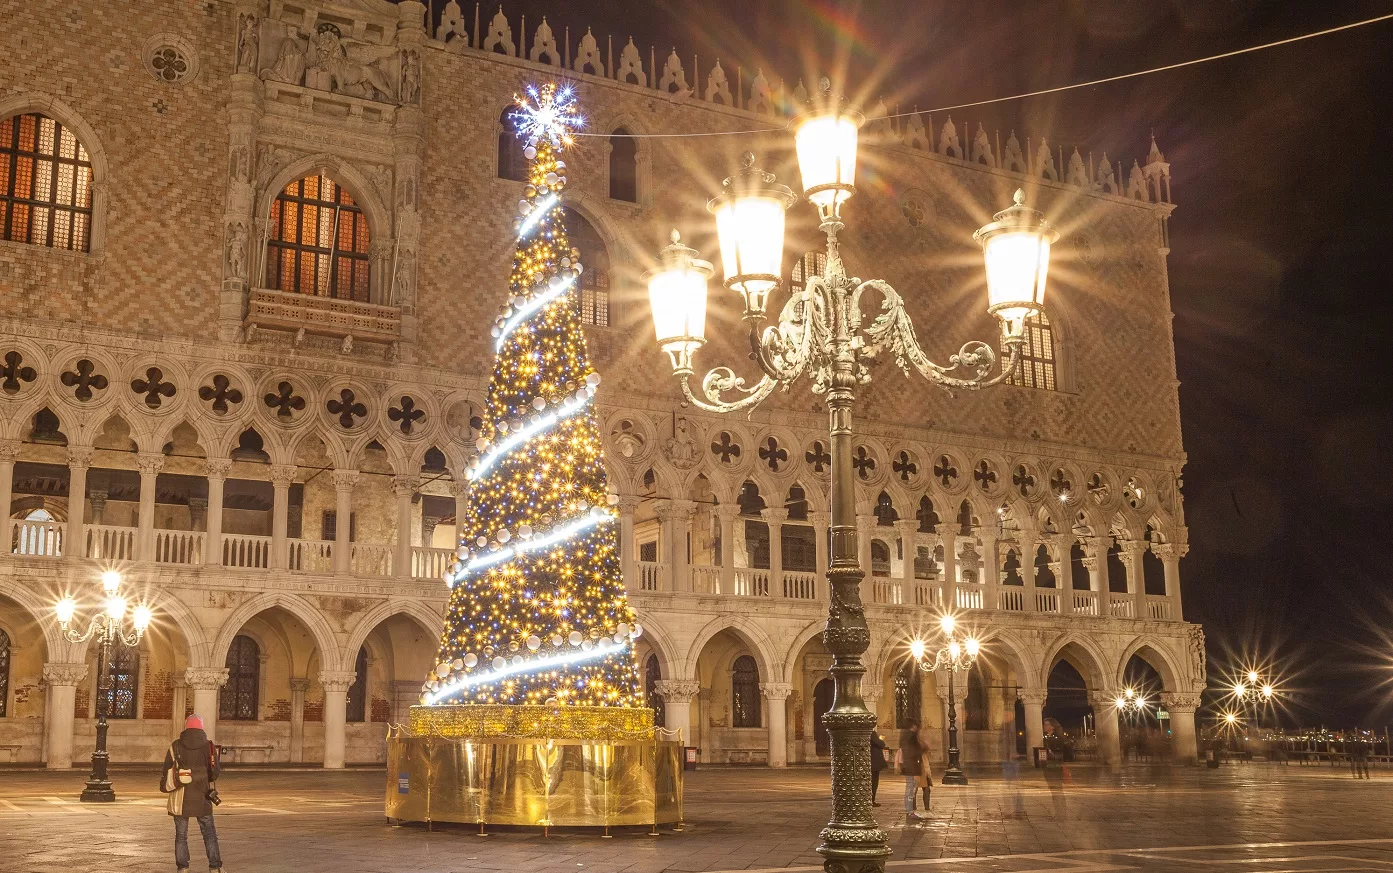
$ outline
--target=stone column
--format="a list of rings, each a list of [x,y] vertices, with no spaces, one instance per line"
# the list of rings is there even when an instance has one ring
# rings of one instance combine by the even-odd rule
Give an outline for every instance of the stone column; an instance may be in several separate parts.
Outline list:
[[[874,514],[874,503],[867,501],[858,501],[857,506],[856,520],[858,541],[858,560],[865,572],[865,577],[869,578],[872,574],[871,569],[872,560],[871,551],[871,540],[875,529],[878,525],[878,519]]]
[[[808,512],[808,517],[815,531],[815,548],[816,588],[819,602],[826,599],[827,588],[828,556],[830,544],[830,512],[825,510],[817,510]]]
[[[655,684],[655,693],[663,700],[665,717],[665,728],[670,731],[679,731],[684,745],[691,745],[693,741],[693,734],[691,730],[691,703],[700,693],[699,683],[695,680],[658,680]]]
[[[724,503],[715,506],[721,533],[721,594],[730,595],[735,592],[735,526],[740,514],[739,505],[732,503]]]
[[[1000,610],[1001,565],[998,547],[998,537],[984,530],[979,534],[983,544],[979,577],[983,585],[983,608],[990,610]]]
[[[16,440],[5,439],[0,441],[0,506],[1,518],[5,521],[6,529],[0,532],[7,541],[10,537],[9,524],[13,490],[13,475],[14,465],[20,454],[21,443]]]
[[[1153,553],[1162,561],[1165,581],[1165,593],[1171,603],[1172,619],[1176,621],[1183,620],[1179,573],[1179,561],[1186,553],[1189,547],[1185,544],[1157,543],[1151,546]]]
[[[323,722],[324,730],[324,751],[323,768],[328,769],[342,769],[345,764],[345,740],[347,691],[357,677],[353,671],[321,671],[318,678],[324,691]]]
[[[1120,736],[1118,714],[1114,703],[1116,696],[1116,692],[1097,691],[1090,693],[1089,698],[1093,711],[1099,759],[1105,766],[1112,767],[1118,765],[1121,760]]]
[[[1200,694],[1172,693],[1162,693],[1161,700],[1169,713],[1173,756],[1177,763],[1194,764],[1198,760],[1195,714],[1201,702]]]
[[[95,525],[104,524],[104,513],[108,496],[108,491],[103,488],[89,489],[90,517],[89,523]]]
[[[768,758],[768,766],[775,768],[785,767],[787,763],[788,740],[786,722],[786,701],[793,689],[789,683],[760,683],[761,694],[767,702],[769,747]]]
[[[788,596],[783,583],[782,545],[781,538],[782,523],[787,519],[788,511],[783,508],[766,508],[760,512],[768,527],[770,547],[770,597],[777,598]]]
[[[897,530],[902,558],[901,575],[901,603],[914,604],[913,591],[916,584],[915,559],[917,555],[918,519],[899,519],[894,525]]]
[[[1072,548],[1076,541],[1072,534],[1058,534],[1056,540],[1056,550],[1060,557],[1055,571],[1056,583],[1060,591],[1059,604],[1060,613],[1066,615],[1071,614],[1073,610]]]
[[[454,541],[456,549],[460,544],[460,540],[463,534],[463,524],[468,504],[468,488],[466,482],[450,482],[449,491],[454,498],[455,507],[456,531]]]
[[[1023,582],[1024,612],[1038,612],[1036,589],[1035,561],[1039,546],[1033,535],[1027,534],[1022,534],[1019,545],[1021,551],[1020,560],[1021,566],[1019,572]]]
[[[138,517],[138,543],[137,554],[140,559],[149,561],[154,559],[155,536],[154,531],[157,477],[164,465],[164,455],[156,453],[140,453],[137,458],[140,482]]]
[[[187,667],[184,676],[186,684],[193,692],[193,712],[203,718],[206,735],[213,741],[216,737],[216,727],[219,710],[219,693],[222,686],[228,681],[228,670],[224,668],[207,668]]]
[[[205,463],[205,474],[208,485],[207,516],[203,564],[216,566],[222,563],[222,536],[225,482],[231,466],[231,459],[208,459]]]
[[[1128,590],[1134,601],[1134,618],[1147,619],[1147,608],[1144,573],[1142,559],[1148,543],[1141,541],[1127,541],[1121,544],[1122,558],[1126,571]]]
[[[289,488],[297,476],[298,468],[293,465],[276,465],[271,467],[270,477],[273,488],[273,510],[271,567],[283,569],[289,566],[288,532],[288,510]]]
[[[1109,536],[1094,536],[1084,539],[1085,555],[1084,564],[1090,575],[1090,590],[1100,593],[1100,614],[1107,615],[1106,598],[1110,588],[1107,557],[1113,539]]]
[[[689,500],[659,500],[655,507],[663,526],[663,548],[664,560],[667,564],[667,591],[688,591],[691,587],[687,580],[687,530],[691,522],[692,513],[696,511],[696,504]]]
[[[641,501],[640,497],[632,495],[621,495],[619,499],[618,506],[620,517],[620,556],[621,572],[626,590],[633,591],[639,589],[639,581],[635,564],[636,560],[636,549],[634,535],[634,512]]]
[[[73,762],[73,733],[76,690],[86,677],[88,666],[84,663],[56,663],[44,663],[42,672],[45,688],[45,724],[46,766],[50,769],[69,769]]]
[[[408,578],[412,576],[412,499],[420,485],[419,480],[408,476],[393,476],[393,493],[397,503],[397,536],[392,569],[395,576]],[[423,528],[422,536],[424,541],[426,533]]]
[[[352,564],[352,504],[353,490],[361,477],[357,470],[333,470],[333,477],[336,493],[336,509],[335,540],[333,548],[333,572],[344,574],[351,572]],[[326,690],[326,712],[328,708]],[[326,714],[326,732],[328,722]]]
[[[1018,693],[1018,697],[1023,702],[1026,740],[1027,748],[1026,752],[1028,760],[1034,766],[1033,749],[1044,745],[1043,714],[1043,707],[1047,698],[1047,692],[1042,689],[1021,689]]]
[[[290,740],[289,759],[291,763],[301,763],[304,759],[304,711],[306,695],[310,685],[310,678],[291,678],[290,683],[291,696],[290,725]]]
[[[73,446],[68,449],[67,459],[70,473],[67,530],[65,543],[62,550],[63,554],[73,556],[88,557],[85,533],[84,518],[86,507],[86,491],[87,475],[93,456],[93,448],[88,446]]]
[[[944,577],[942,581],[942,596],[941,609],[952,610],[956,607],[957,557],[956,552],[958,531],[951,522],[942,522],[937,526],[941,540],[943,551],[943,561]]]

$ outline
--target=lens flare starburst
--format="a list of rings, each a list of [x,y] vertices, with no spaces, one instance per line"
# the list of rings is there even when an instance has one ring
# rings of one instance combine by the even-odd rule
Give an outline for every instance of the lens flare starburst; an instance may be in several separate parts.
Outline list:
[[[546,140],[555,148],[569,147],[573,142],[572,132],[582,129],[585,121],[580,114],[573,87],[548,83],[538,87],[529,87],[525,96],[515,96],[516,107],[510,116],[520,137],[530,146],[534,147],[539,141]]]

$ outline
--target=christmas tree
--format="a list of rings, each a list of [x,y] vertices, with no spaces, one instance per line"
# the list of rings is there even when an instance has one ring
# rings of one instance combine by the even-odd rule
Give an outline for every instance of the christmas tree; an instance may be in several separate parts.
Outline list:
[[[521,96],[512,118],[524,143],[530,173],[515,225],[517,237],[508,301],[492,330],[496,355],[476,458],[469,470],[470,489],[457,560],[445,577],[452,590],[437,664],[423,690],[422,703],[642,707],[633,642],[640,632],[626,597],[620,567],[615,520],[606,485],[600,436],[592,404],[599,376],[590,368],[576,300],[583,255],[568,243],[561,204],[566,168],[559,156],[581,123],[572,89],[549,84]]]

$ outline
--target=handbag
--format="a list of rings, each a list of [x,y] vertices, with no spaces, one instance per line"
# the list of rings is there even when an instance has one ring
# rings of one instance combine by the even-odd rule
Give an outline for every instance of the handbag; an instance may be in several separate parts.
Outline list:
[[[180,766],[173,742],[169,749],[171,761],[171,766],[165,770],[160,789],[167,794],[167,814],[178,816],[183,814],[184,786],[192,782],[192,771]]]

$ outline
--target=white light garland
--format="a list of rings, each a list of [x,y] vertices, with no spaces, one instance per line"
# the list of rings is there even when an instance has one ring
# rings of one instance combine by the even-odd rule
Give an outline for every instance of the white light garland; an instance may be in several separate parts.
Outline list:
[[[454,680],[426,696],[426,703],[432,706],[455,692],[481,684],[488,684],[503,678],[525,672],[540,671],[602,657],[614,653],[621,653],[629,647],[627,641],[624,645],[575,651],[543,658],[525,659],[518,663],[509,663],[502,668],[475,673]]]
[[[539,295],[526,303],[510,318],[502,325],[495,347],[496,352],[500,352],[507,338],[513,330],[541,309],[551,302],[567,293],[575,282],[576,274],[572,273],[556,286]]]
[[[547,535],[520,542],[488,553],[475,558],[446,580],[452,589],[462,577],[474,572],[503,562],[513,557],[550,546],[560,542],[575,534],[594,526],[615,521],[615,516],[597,507],[593,507],[589,512],[559,526]]]
[[[549,210],[556,205],[559,200],[559,195],[552,193],[535,205],[522,222],[518,230],[518,241],[523,240]]]
[[[466,475],[470,481],[478,481],[497,460],[517,446],[566,417],[585,408],[591,398],[587,395],[584,400],[577,400],[573,397],[567,399],[556,411],[540,416],[524,427],[514,432],[506,439],[492,447]]]

